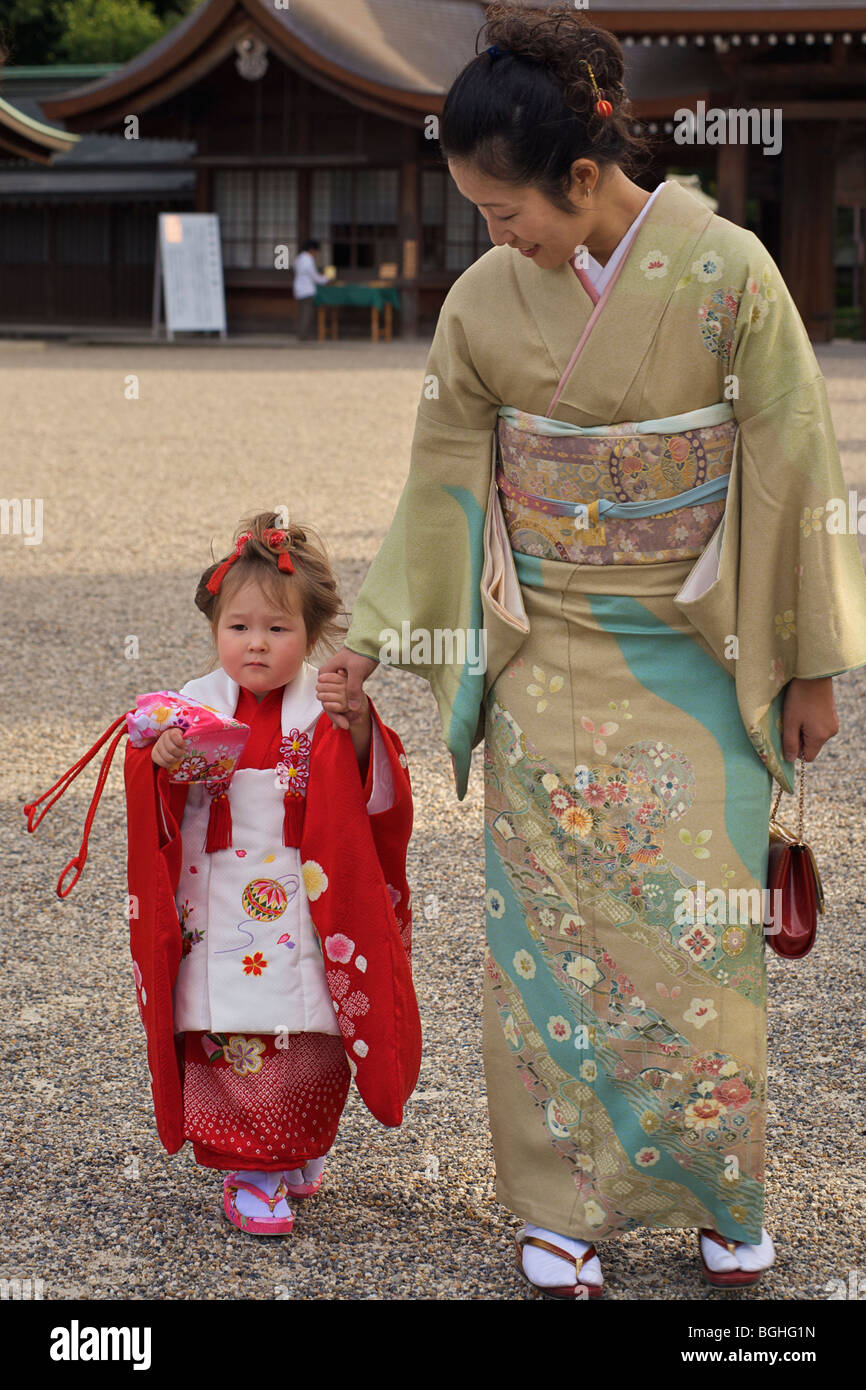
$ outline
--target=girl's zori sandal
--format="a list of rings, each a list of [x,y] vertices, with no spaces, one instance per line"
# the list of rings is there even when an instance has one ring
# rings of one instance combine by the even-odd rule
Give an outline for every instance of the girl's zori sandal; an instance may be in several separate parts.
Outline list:
[[[519,1270],[524,1279],[544,1296],[552,1299],[567,1300],[602,1297],[603,1285],[580,1283],[580,1269],[599,1253],[593,1244],[580,1256],[575,1256],[569,1252],[541,1238],[520,1233],[515,1239],[516,1257]],[[557,1256],[574,1266],[575,1284],[550,1287],[536,1284],[527,1275],[523,1265],[523,1249],[524,1245],[533,1245]]]
[[[228,1174],[224,1181],[224,1211],[227,1218],[232,1224],[249,1234],[270,1236],[289,1234],[293,1229],[294,1217],[286,1202],[288,1217],[275,1217],[274,1211],[279,1202],[287,1198],[291,1190],[282,1175],[272,1197],[267,1192],[239,1177],[238,1172]],[[251,1217],[237,1209],[236,1195],[240,1189],[259,1200],[269,1210],[270,1216]]]

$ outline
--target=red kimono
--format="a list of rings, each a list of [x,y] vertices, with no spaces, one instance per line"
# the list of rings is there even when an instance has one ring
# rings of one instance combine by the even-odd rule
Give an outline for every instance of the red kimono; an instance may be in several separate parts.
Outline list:
[[[351,737],[321,714],[313,732],[299,856],[322,869],[327,890],[309,898],[309,911],[322,946],[351,938],[352,958],[325,972],[341,1033],[266,1034],[174,1033],[172,992],[186,944],[175,900],[182,860],[181,823],[189,788],[153,765],[150,748],[127,747],[125,768],[129,842],[130,937],[141,1017],[146,1032],[156,1123],[164,1147],[174,1153],[190,1138],[198,1162],[215,1168],[293,1169],[331,1148],[352,1074],[367,1106],[382,1123],[397,1126],[420,1069],[421,1030],[409,963],[411,916],[404,861],[412,824],[411,789],[399,737],[382,723],[371,703],[371,713],[386,752],[394,789],[394,803],[385,811],[367,813],[373,774],[372,750],[365,784],[361,779]],[[273,691],[260,702],[242,688],[234,715],[252,729],[237,770],[275,768],[280,760],[282,691]],[[362,1046],[355,1040],[350,1005],[361,989],[366,1002]]]

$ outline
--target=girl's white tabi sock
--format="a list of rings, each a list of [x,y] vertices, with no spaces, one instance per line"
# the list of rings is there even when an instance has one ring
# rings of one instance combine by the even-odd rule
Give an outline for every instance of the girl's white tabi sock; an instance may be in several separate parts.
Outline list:
[[[762,1227],[762,1238],[760,1244],[737,1243],[734,1253],[703,1236],[700,1237],[703,1257],[708,1267],[714,1272],[725,1272],[737,1269],[754,1272],[768,1268],[774,1263],[775,1251],[773,1243],[766,1230]]]
[[[542,1287],[570,1286],[576,1283],[574,1265],[568,1265],[565,1260],[535,1246],[525,1245],[523,1249],[523,1265],[526,1275],[533,1283]],[[543,1239],[578,1257],[585,1253],[591,1243],[565,1236],[526,1222],[525,1234]],[[578,1279],[580,1283],[599,1286],[604,1282],[598,1256],[594,1257],[582,1266]]]
[[[308,1161],[302,1168],[285,1172],[287,1183],[291,1186],[298,1186],[316,1181],[321,1175],[324,1169],[326,1155]]]
[[[251,1218],[266,1219],[272,1215],[277,1219],[288,1220],[292,1214],[285,1199],[281,1197],[272,1214],[263,1201],[242,1189],[235,1193],[235,1201],[238,1211]],[[265,1192],[269,1197],[273,1196],[283,1175],[277,1171],[237,1171],[237,1178],[247,1182]]]

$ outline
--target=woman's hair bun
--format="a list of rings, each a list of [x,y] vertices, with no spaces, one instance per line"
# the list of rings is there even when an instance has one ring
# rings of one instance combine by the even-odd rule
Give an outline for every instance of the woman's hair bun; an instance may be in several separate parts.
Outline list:
[[[626,100],[622,49],[614,35],[593,25],[584,13],[564,4],[546,11],[528,10],[513,4],[495,3],[487,10],[486,31],[490,42],[522,59],[543,65],[561,88],[565,103],[587,121],[595,115],[596,96],[587,67],[591,68],[597,85],[616,112]]]

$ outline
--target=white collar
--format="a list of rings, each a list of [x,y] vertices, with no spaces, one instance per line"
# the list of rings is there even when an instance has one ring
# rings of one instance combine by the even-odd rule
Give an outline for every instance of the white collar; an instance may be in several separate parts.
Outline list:
[[[601,293],[614,273],[625,252],[626,245],[637,228],[648,214],[653,203],[665,185],[663,181],[655,188],[647,202],[630,225],[603,267],[590,253],[588,257],[588,262],[585,272],[596,290]]]
[[[315,694],[318,670],[305,661],[296,678],[285,686],[281,706],[281,731],[286,736],[293,728],[304,732],[324,710]],[[202,677],[189,681],[178,692],[210,707],[231,718],[237,706],[240,686],[220,667]]]

